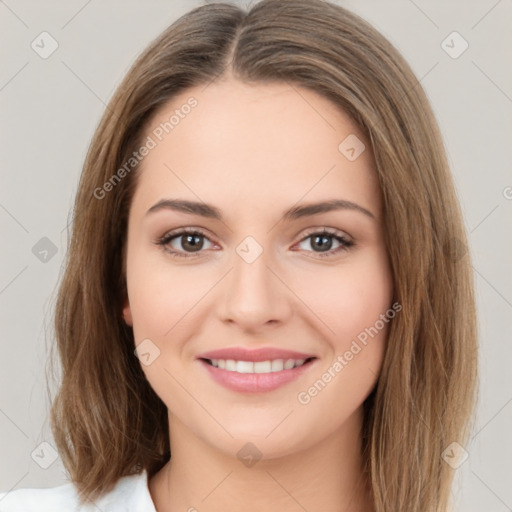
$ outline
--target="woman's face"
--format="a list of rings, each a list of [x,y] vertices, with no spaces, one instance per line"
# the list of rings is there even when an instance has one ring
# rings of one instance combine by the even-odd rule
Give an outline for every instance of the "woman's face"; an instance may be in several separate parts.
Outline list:
[[[246,442],[252,442],[266,459],[306,449],[341,431],[350,418],[360,417],[362,404],[376,383],[384,351],[392,296],[392,282],[383,235],[380,192],[370,147],[350,119],[326,99],[310,90],[282,83],[247,85],[230,78],[184,91],[156,114],[143,140],[141,172],[129,214],[126,269],[128,294],[123,317],[133,330],[139,358],[148,381],[169,409],[170,428],[179,423],[209,445],[233,457]],[[310,205],[340,200],[339,207],[303,209]]]

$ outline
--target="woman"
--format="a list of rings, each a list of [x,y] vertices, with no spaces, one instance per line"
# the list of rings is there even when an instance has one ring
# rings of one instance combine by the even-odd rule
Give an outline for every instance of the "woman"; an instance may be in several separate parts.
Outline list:
[[[476,370],[476,328],[470,260],[458,250],[467,242],[438,127],[424,92],[405,61],[384,37],[358,17],[339,6],[318,0],[263,0],[247,12],[228,4],[209,4],[193,10],[174,23],[139,57],[111,100],[91,144],[82,173],[66,267],[56,311],[56,333],[64,380],[51,410],[54,438],[72,483],[52,489],[20,489],[0,497],[4,511],[21,504],[28,510],[68,508],[151,511],[309,510],[418,512],[446,510],[454,471],[445,454],[455,457],[466,441],[474,405]]]

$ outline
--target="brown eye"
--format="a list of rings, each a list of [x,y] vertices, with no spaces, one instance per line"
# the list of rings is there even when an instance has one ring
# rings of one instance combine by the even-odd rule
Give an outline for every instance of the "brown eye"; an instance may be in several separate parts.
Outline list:
[[[161,238],[157,243],[160,245],[173,256],[182,257],[188,257],[198,255],[202,252],[206,239],[210,243],[212,243],[204,233],[195,229],[188,229],[177,232],[170,233]]]
[[[200,251],[204,244],[204,241],[202,235],[196,234],[186,234],[184,235],[179,235],[178,237],[174,237],[174,240],[179,240],[181,237],[181,247],[187,252],[195,252]]]

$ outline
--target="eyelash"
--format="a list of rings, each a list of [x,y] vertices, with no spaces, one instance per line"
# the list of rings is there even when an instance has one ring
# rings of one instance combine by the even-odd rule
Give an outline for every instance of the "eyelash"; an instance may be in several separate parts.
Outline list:
[[[160,246],[173,257],[182,258],[186,258],[199,256],[202,251],[198,251],[197,253],[188,253],[171,249],[169,247],[170,242],[176,238],[188,234],[192,234],[201,236],[209,240],[208,236],[198,228],[185,228],[176,232],[172,232],[165,235],[157,240],[156,244]],[[306,251],[309,252],[314,252],[320,257],[327,257],[335,255],[342,251],[347,251],[356,244],[354,242],[339,234],[338,231],[327,228],[324,228],[319,231],[312,231],[302,238],[299,243],[301,243],[314,235],[321,236],[332,237],[341,244],[338,248],[324,252]]]

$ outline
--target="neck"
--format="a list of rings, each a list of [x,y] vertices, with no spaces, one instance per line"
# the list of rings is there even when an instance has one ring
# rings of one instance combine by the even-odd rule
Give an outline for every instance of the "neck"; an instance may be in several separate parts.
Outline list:
[[[311,512],[322,510],[341,512],[373,512],[368,485],[364,477],[361,450],[362,409],[358,409],[344,424],[341,430],[308,449],[277,458],[268,459],[264,456],[253,465],[246,466],[237,458],[216,449],[199,438],[175,417],[169,415],[171,450],[171,460],[149,481],[149,490],[158,512],[196,511],[203,512],[261,511],[272,512],[295,512],[301,509]]]

